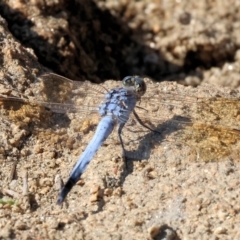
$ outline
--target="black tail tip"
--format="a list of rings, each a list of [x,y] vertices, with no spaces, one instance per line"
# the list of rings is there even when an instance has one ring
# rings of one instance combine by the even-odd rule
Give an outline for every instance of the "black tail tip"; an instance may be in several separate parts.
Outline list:
[[[57,200],[56,205],[62,205],[62,204],[64,200],[64,197],[63,199],[60,195]]]
[[[58,205],[62,205],[62,204],[65,199],[67,195],[70,190],[70,188],[69,190],[66,186],[66,184],[62,189],[58,197],[56,204]]]
[[[65,199],[67,195],[70,191],[76,182],[73,179],[69,178],[69,180],[67,182],[61,190],[61,191],[59,195],[56,203],[57,205],[61,205]]]

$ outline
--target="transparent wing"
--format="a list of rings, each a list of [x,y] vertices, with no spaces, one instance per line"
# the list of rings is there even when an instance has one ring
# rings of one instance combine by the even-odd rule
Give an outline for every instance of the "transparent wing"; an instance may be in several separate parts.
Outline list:
[[[52,73],[42,75],[38,83],[34,84],[34,92],[36,99],[40,102],[46,107],[50,108],[52,111],[60,113],[69,112],[82,112],[80,113],[96,111],[101,103],[107,90],[103,86],[91,84],[87,81],[83,82],[74,81]]]
[[[211,94],[215,95],[218,93],[214,93],[214,89],[209,88],[209,85],[205,90],[205,96],[203,96],[204,87],[203,90],[199,91],[195,88],[191,88],[188,92],[192,93],[188,95],[184,94],[183,86],[179,85],[164,84],[164,88],[159,84],[149,82],[148,87],[147,94],[143,96],[139,106],[146,109],[151,109],[151,119],[156,120],[164,118],[165,119],[170,119],[176,116],[180,116],[185,118],[192,122],[201,122],[206,124],[215,125],[219,125],[231,128],[240,128],[240,117],[239,113],[240,105],[240,99],[235,97],[225,97],[223,92],[223,96],[219,97],[205,97]],[[169,85],[169,89],[167,86]]]
[[[47,127],[51,126],[55,128],[66,126],[68,126],[63,124],[64,120],[55,119],[51,112],[62,113],[78,113],[75,117],[84,121],[86,118],[90,118],[90,113],[93,120],[95,126],[97,121],[99,121],[98,107],[104,99],[104,95],[107,91],[105,88],[99,85],[90,84],[88,81],[82,82],[73,81],[55,74],[51,73],[40,76],[39,80],[30,86],[34,96],[28,99],[17,97],[9,97],[9,90],[5,90],[6,95],[0,95],[0,106],[2,110],[8,110],[1,112],[2,118],[5,116],[11,120],[17,122],[22,126],[27,124],[32,121],[39,126],[43,127]],[[88,120],[88,124],[83,121],[83,126],[91,124]],[[65,119],[65,122],[70,122]]]
[[[52,73],[50,73],[41,76],[36,83],[31,86],[34,97],[29,99],[25,99],[17,97],[0,96],[2,104],[12,106],[12,108],[19,108],[20,105],[31,105],[32,107],[40,105],[49,109],[54,112],[60,113],[73,112],[79,112],[84,113],[97,112],[99,106],[104,99],[104,95],[107,91],[103,86],[91,84],[87,81],[83,82],[74,81]]]
[[[161,132],[166,138],[170,135],[174,142],[178,141],[190,146],[195,150],[199,158],[205,161],[216,160],[232,154],[234,149],[235,153],[239,152],[240,128],[239,114],[240,104],[239,98],[214,97],[202,97],[196,89],[190,89],[191,95],[184,95],[180,85],[173,86],[169,84],[169,88],[164,83],[164,88],[161,88],[161,84],[159,84],[148,82],[148,91],[145,96],[143,96],[139,105],[140,108],[136,108],[136,111],[145,124],[156,130]],[[212,93],[215,89],[206,89],[206,96]]]

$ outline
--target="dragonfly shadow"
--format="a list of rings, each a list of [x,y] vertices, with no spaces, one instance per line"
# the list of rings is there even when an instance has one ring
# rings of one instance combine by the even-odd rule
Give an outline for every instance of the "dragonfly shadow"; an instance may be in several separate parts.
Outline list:
[[[147,160],[151,158],[151,151],[154,149],[163,142],[166,141],[168,136],[173,133],[182,130],[186,127],[186,124],[191,124],[191,122],[189,118],[176,115],[172,118],[162,123],[157,125],[153,130],[153,131],[143,136],[143,138],[139,141],[138,148],[134,151],[130,151],[126,150],[127,161],[128,169],[131,173],[133,170],[133,163],[134,161],[138,161]]]

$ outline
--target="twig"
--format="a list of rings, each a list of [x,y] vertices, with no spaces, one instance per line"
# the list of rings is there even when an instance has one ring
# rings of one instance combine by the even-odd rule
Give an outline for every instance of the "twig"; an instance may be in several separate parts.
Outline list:
[[[27,171],[28,170],[24,171],[23,176],[23,191],[22,192],[23,196],[28,196],[28,175]]]
[[[16,169],[17,163],[16,160],[13,164],[10,174],[9,180],[10,182],[14,179],[16,174]]]
[[[63,181],[60,175],[58,173],[55,177],[54,181],[55,183],[55,188],[57,191],[61,191],[61,190],[64,185]]]

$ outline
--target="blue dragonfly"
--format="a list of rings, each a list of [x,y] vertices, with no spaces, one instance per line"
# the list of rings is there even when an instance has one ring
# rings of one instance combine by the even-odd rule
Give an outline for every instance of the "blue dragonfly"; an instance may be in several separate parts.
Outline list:
[[[108,90],[101,85],[93,84],[87,81],[83,82],[74,81],[52,73],[42,75],[37,82],[33,84],[33,92],[35,96],[33,100],[28,100],[18,97],[0,96],[0,105],[19,103],[27,103],[35,106],[39,105],[58,113],[77,113],[83,118],[93,114],[99,116],[99,122],[93,137],[75,165],[67,181],[61,190],[57,200],[57,204],[62,204],[67,195],[75,184],[78,181],[99,148],[112,132],[115,126],[118,126],[118,135],[123,152],[122,156],[126,159],[127,155],[122,137],[122,130],[127,123],[134,118],[144,127],[153,132],[166,135],[175,131],[174,141],[180,141],[186,145],[189,145],[196,153],[197,157],[205,161],[216,160],[231,154],[234,147],[236,147],[240,141],[239,127],[236,121],[237,113],[240,108],[240,102],[238,98],[214,97],[198,97],[193,90],[193,95],[184,95],[176,84],[174,89],[161,89],[161,84],[153,83],[150,79],[137,76],[127,76],[122,81],[122,85]],[[163,126],[160,130],[157,128]],[[150,113],[147,109],[151,109]]]
[[[37,104],[58,113],[69,113],[76,112],[80,113],[82,118],[86,114],[98,114],[101,118],[92,139],[78,160],[72,171],[68,180],[61,190],[56,204],[61,204],[64,200],[69,192],[80,178],[89,163],[99,148],[112,132],[115,126],[118,125],[118,134],[123,153],[123,157],[125,158],[126,154],[122,137],[122,131],[129,118],[132,113],[141,125],[152,131],[155,131],[143,123],[137,114],[134,109],[137,103],[146,92],[146,84],[143,78],[136,76],[127,76],[122,81],[122,86],[114,88],[109,91],[103,87],[99,85],[90,84],[89,82],[79,82],[68,79],[52,73],[41,75],[41,80],[34,84],[33,90],[36,97],[37,98],[27,103]],[[11,104],[15,101],[25,103],[28,101],[15,97],[0,98],[0,101]]]

